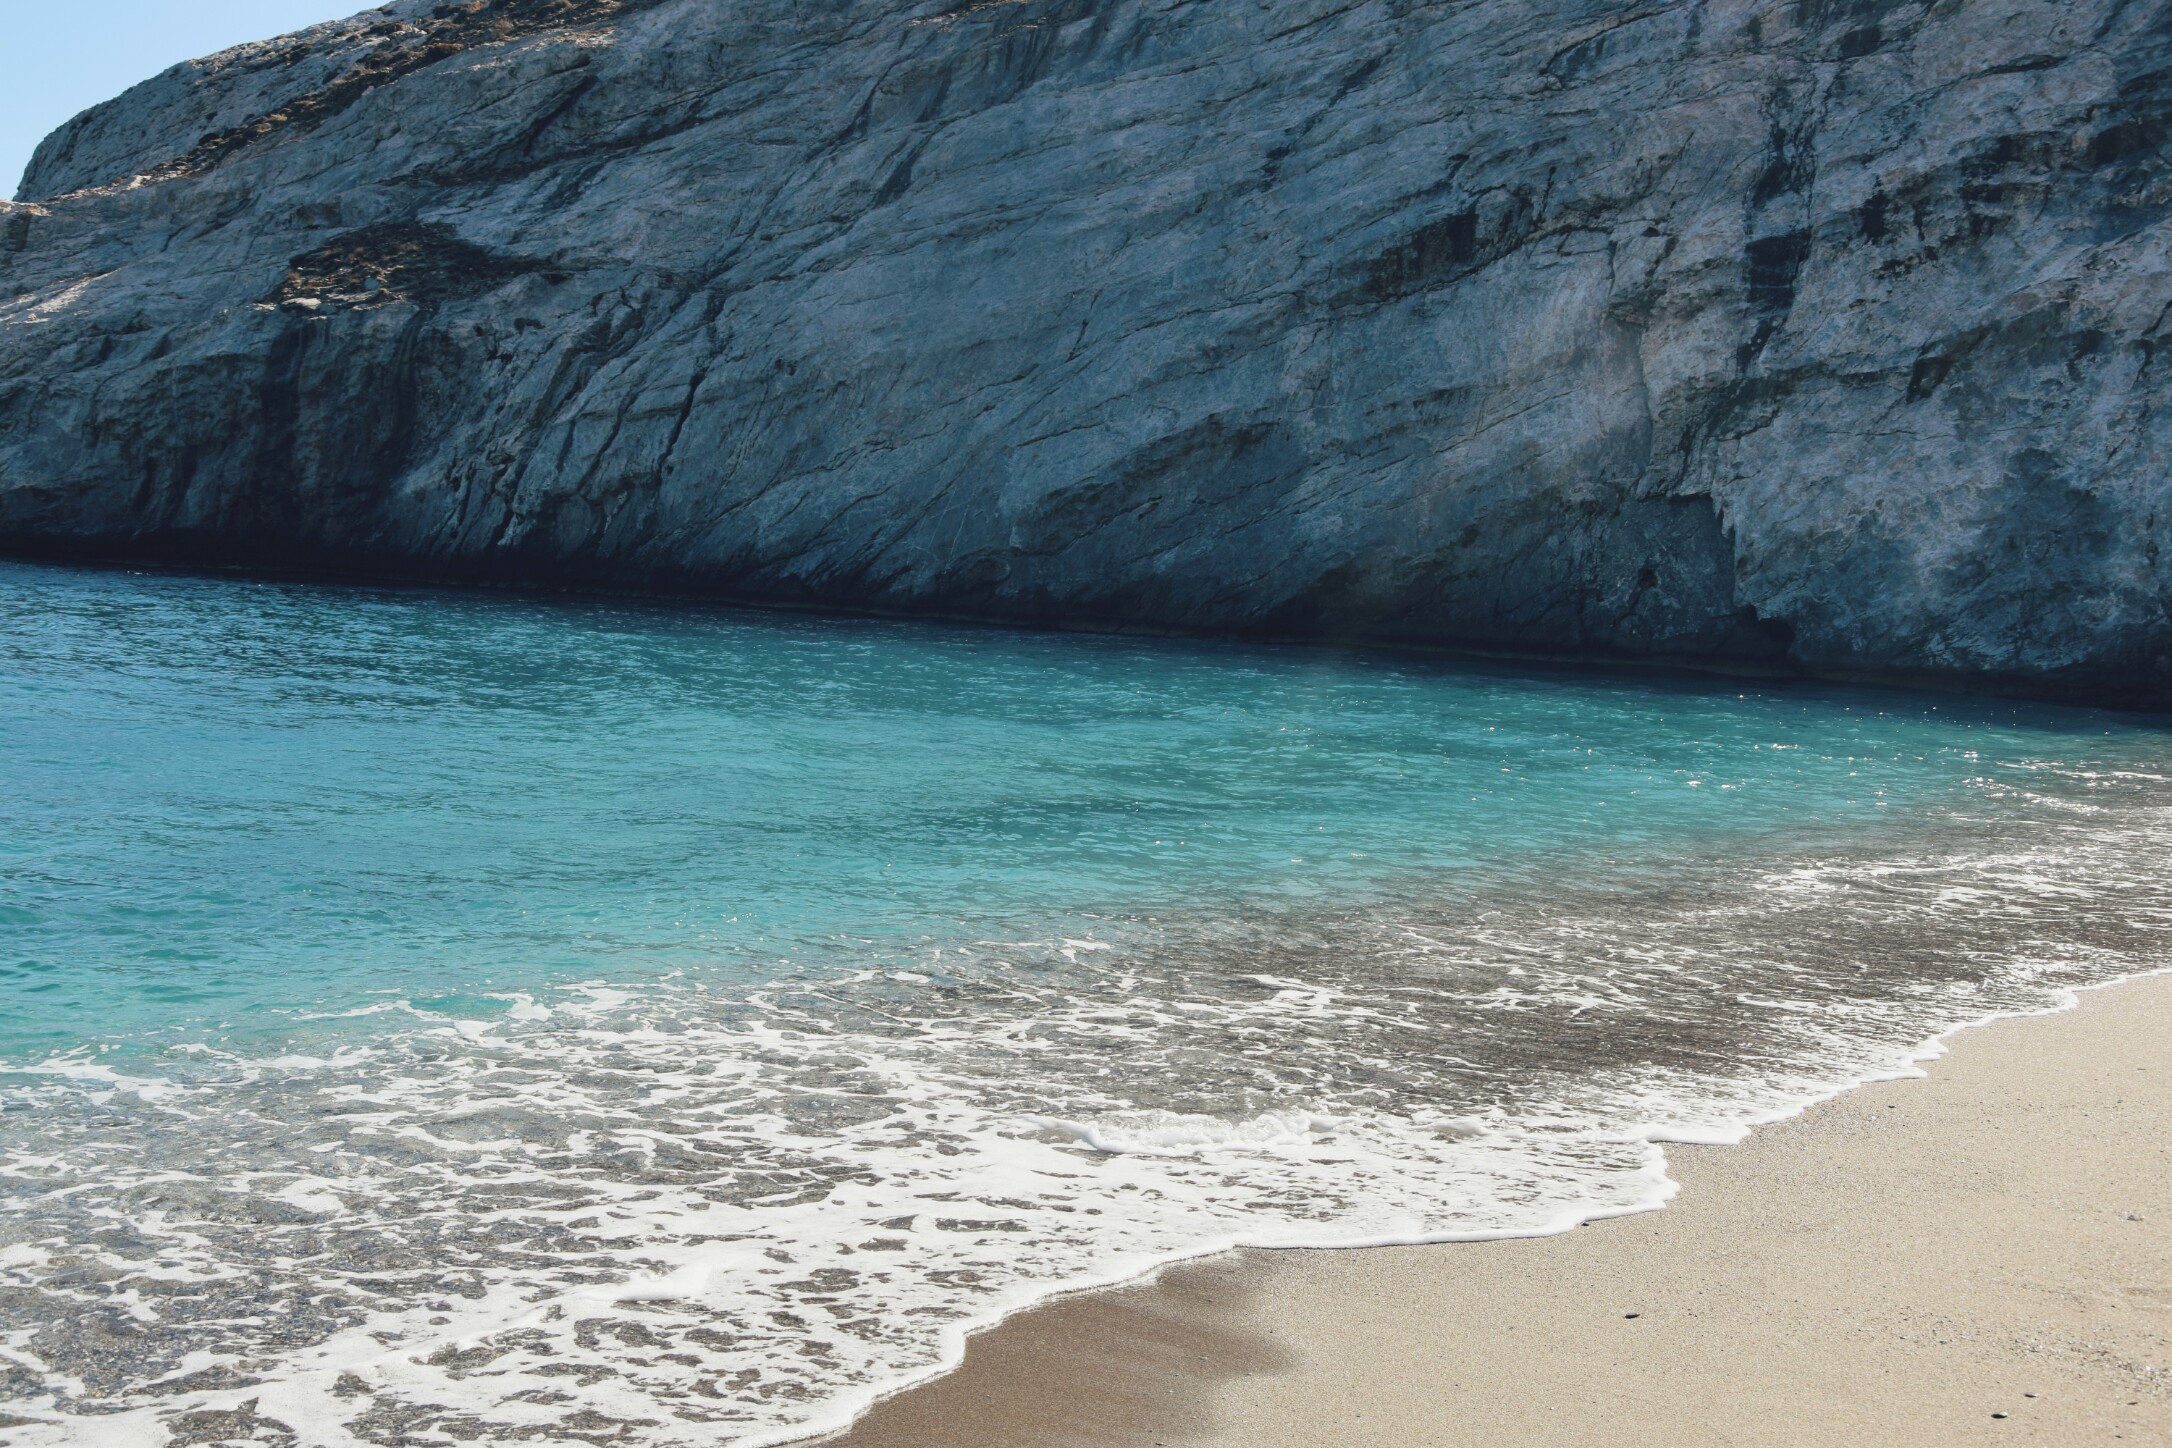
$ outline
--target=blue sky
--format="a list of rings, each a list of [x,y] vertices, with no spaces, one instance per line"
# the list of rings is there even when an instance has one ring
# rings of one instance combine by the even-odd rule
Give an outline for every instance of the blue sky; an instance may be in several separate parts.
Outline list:
[[[11,197],[37,142],[70,117],[177,62],[370,8],[381,0],[0,0],[0,196]]]

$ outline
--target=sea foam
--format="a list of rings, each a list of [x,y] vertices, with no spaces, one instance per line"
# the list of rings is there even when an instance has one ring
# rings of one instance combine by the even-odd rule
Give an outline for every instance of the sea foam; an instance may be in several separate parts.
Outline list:
[[[2074,988],[2159,966],[2172,904],[2165,733],[2147,720],[1886,694],[1526,673],[1275,651],[0,566],[0,1420],[10,1445],[569,1443],[747,1446],[807,1435],[956,1360],[968,1332],[1045,1298],[1242,1243],[1291,1248],[1540,1235],[1667,1201],[1666,1143],[1730,1140],[1860,1080],[1912,1070],[1934,1037],[1974,1020],[2059,1006]]]
[[[1667,1201],[1663,1142],[1728,1142],[1853,1083],[1914,1070],[1940,1032],[1993,1015],[2056,1008],[2078,987],[2153,966],[2172,915],[2158,891],[2172,830],[2152,794],[2131,792],[2100,813],[1961,821],[1874,852],[1683,861],[1566,886],[1537,876],[1375,914],[1286,911],[1245,920],[1074,920],[1062,934],[948,947],[939,972],[875,967],[796,975],[739,990],[584,982],[485,1021],[407,1004],[334,1053],[252,1059],[202,1047],[121,1071],[76,1054],[12,1074],[0,1282],[15,1442],[161,1444],[174,1427],[215,1427],[222,1439],[336,1444],[545,1438],[664,1444],[781,1442],[840,1424],[877,1396],[954,1363],[967,1333],[1043,1298],[1237,1245],[1296,1248],[1537,1236]]]

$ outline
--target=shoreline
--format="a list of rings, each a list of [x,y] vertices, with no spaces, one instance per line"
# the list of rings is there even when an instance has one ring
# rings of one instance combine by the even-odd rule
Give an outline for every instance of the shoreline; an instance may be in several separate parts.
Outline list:
[[[961,1364],[886,1396],[848,1428],[797,1442],[847,1448],[1090,1448],[1129,1443],[1267,1448],[1343,1440],[1382,1447],[1650,1442],[1813,1445],[2124,1442],[2172,1445],[2172,1048],[2172,970],[2086,987],[2056,1008],[1967,1022],[1926,1041],[1896,1073],[1861,1080],[1754,1128],[1737,1144],[1665,1142],[1672,1198],[1650,1210],[1591,1219],[1558,1233],[1419,1245],[1221,1252],[1188,1259],[1126,1284],[1084,1288],[1045,1301],[970,1337]]]
[[[1774,660],[1522,648],[1359,633],[1285,634],[1075,618],[1034,618],[938,609],[884,608],[873,603],[829,604],[664,584],[642,586],[579,578],[551,581],[489,574],[354,566],[234,562],[184,555],[134,555],[0,544],[0,564],[235,582],[492,597],[540,603],[605,604],[715,613],[916,625],[1025,635],[1327,653],[1425,666],[1561,675],[1586,675],[1714,688],[1731,685],[1865,691],[1885,695],[1919,695],[1936,700],[2111,714],[2124,720],[2172,718],[2172,694],[2107,688],[2092,679],[1982,673],[1964,675],[1934,671],[1812,668]]]

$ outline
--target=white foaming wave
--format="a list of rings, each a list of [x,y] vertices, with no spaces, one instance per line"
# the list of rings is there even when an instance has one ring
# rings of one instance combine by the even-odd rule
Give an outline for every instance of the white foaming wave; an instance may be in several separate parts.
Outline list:
[[[677,1419],[673,1432],[718,1442],[778,1442],[837,1419],[904,1377],[936,1370],[954,1359],[969,1327],[1025,1306],[1051,1290],[1133,1275],[1161,1261],[1258,1239],[1262,1222],[1279,1223],[1266,1237],[1286,1246],[1553,1231],[1583,1214],[1630,1209],[1661,1188],[1653,1158],[1617,1150],[1630,1194],[1604,1189],[1587,1202],[1584,1160],[1538,1168],[1510,1140],[1456,1140],[1427,1173],[1412,1172],[1414,1144],[1378,1130],[1326,1136],[1326,1118],[1272,1116],[1219,1130],[1206,1119],[1112,1120],[1131,1140],[1048,1142],[947,1102],[941,1081],[899,1080],[916,1120],[897,1148],[855,1151],[856,1181],[813,1200],[715,1205],[694,1189],[607,1183],[558,1215],[588,1217],[582,1273],[506,1272],[485,1279],[471,1296],[382,1307],[312,1347],[287,1355],[273,1381],[175,1395],[177,1401],[99,1419],[110,1443],[161,1443],[174,1410],[234,1412],[252,1400],[262,1418],[322,1425],[351,1414],[356,1381],[374,1402],[487,1405],[492,1431],[509,1435],[563,1416],[524,1397],[552,1384],[547,1371],[584,1356],[583,1329],[647,1336],[665,1325],[746,1324],[791,1314],[804,1326],[740,1352],[717,1350],[699,1372],[617,1369],[580,1391],[583,1408],[618,1422],[656,1421],[660,1403],[751,1372],[817,1376],[789,1359],[816,1345],[823,1392],[811,1408],[794,1395],[753,1398]],[[1336,1177],[1373,1178],[1369,1206],[1357,1217],[1319,1212],[1305,1177],[1324,1168]],[[359,1184],[321,1178],[294,1180],[271,1196],[319,1209]],[[855,1290],[865,1293],[835,1336],[810,1330],[809,1298],[832,1311]],[[834,1140],[796,1139],[788,1121],[768,1120],[760,1133],[809,1151],[839,1150]],[[917,1271],[869,1273],[868,1258],[910,1246]],[[415,1101],[437,1087],[416,1077],[371,1094]],[[1269,1162],[1293,1152],[1284,1170],[1233,1174],[1227,1155]],[[193,1244],[146,1222],[144,1237],[183,1259]],[[57,1398],[45,1407],[60,1438],[81,1424]],[[398,1122],[392,1133],[445,1150],[445,1138]],[[315,1427],[326,1443],[371,1442],[369,1436]],[[452,1147],[513,1156],[511,1145],[495,1140]],[[878,1312],[909,1324],[904,1332],[884,1331],[869,1320]],[[1441,1220],[1447,1196],[1463,1199],[1464,1219]],[[953,1155],[928,1157],[925,1144],[937,1135]],[[453,1204],[470,1224],[482,1219],[469,1200]],[[237,1366],[240,1351],[217,1355],[215,1365]],[[600,1271],[608,1280],[591,1287],[574,1280]],[[132,1278],[151,1264],[120,1263]]]
[[[168,1078],[130,1075],[75,1051],[42,1061],[16,1066],[0,1066],[10,1074],[54,1077],[74,1083],[106,1088],[89,1093],[91,1099],[104,1103],[125,1095],[147,1104],[169,1102],[184,1094],[184,1088]]]
[[[1204,1114],[1156,1111],[1139,1113],[1119,1113],[1094,1121],[1074,1121],[1038,1115],[1021,1118],[1029,1126],[1068,1137],[1102,1153],[1191,1157],[1213,1152],[1270,1152],[1312,1143],[1317,1137],[1345,1124],[1341,1119],[1308,1112],[1274,1112],[1233,1122]]]
[[[539,1003],[531,993],[520,992],[498,997],[509,1002],[509,1018],[518,1022],[535,1022],[549,1019],[552,1013],[550,1008]]]
[[[10,1164],[81,1216],[15,1214],[4,1269],[35,1281],[60,1313],[136,1315],[158,1304],[135,1286],[156,1279],[238,1283],[221,1322],[174,1325],[187,1347],[116,1388],[27,1332],[7,1334],[5,1351],[48,1384],[22,1442],[162,1444],[176,1413],[216,1412],[296,1426],[323,1444],[564,1435],[570,1414],[629,1443],[777,1444],[840,1424],[880,1394],[954,1363],[968,1331],[1046,1297],[1233,1245],[1318,1247],[1539,1235],[1666,1202],[1665,1143],[1730,1141],[1860,1081],[1917,1072],[1944,1032],[1983,1018],[2070,1004],[2073,986],[2135,971],[2172,917],[2145,881],[2163,877],[2162,833],[2065,836],[2041,848],[1994,841],[1940,858],[1799,861],[1716,894],[1700,882],[1632,919],[1531,906],[1469,918],[1305,928],[1168,949],[1045,947],[1065,973],[956,964],[945,991],[886,970],[782,986],[725,1010],[691,992],[584,985],[488,1032],[429,1025],[332,1070],[219,1083],[227,1109],[199,1114],[197,1154],[246,1160],[251,1172],[218,1188],[149,1160],[28,1150]],[[249,1307],[336,1300],[303,1345],[275,1347],[230,1326]],[[96,1272],[55,1273],[70,1221],[97,1226]],[[1658,1054],[1615,1048],[1715,1017]],[[1828,903],[1836,893],[1870,914],[1855,938]],[[129,1103],[94,1074],[80,1079],[103,1106]]]

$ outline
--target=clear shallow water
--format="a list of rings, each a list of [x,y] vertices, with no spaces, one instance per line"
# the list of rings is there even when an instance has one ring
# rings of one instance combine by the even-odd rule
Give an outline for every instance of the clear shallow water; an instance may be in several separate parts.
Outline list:
[[[2162,962],[2172,736],[2115,716],[1868,693],[1455,669],[1375,659],[640,608],[0,568],[0,1434],[27,1443],[527,1441],[732,1444],[790,1437],[945,1359],[966,1327],[1052,1291],[1237,1242],[1312,1244],[1538,1231],[1663,1198],[1659,1137],[1724,1138],[1864,1076],[1893,1072],[1932,1033]]]

